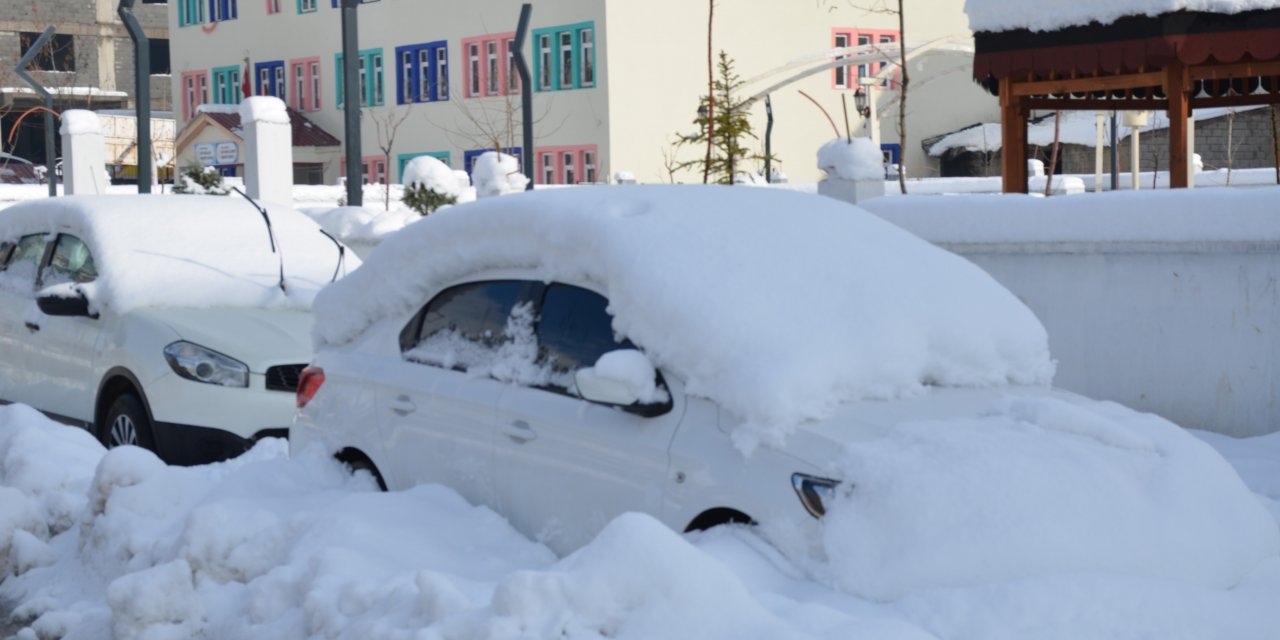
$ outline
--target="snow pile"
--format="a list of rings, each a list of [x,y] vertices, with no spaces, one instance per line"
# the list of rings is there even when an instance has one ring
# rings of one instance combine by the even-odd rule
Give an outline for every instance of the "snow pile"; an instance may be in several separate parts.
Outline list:
[[[97,115],[92,111],[76,109],[70,109],[60,113],[61,125],[59,133],[65,135],[102,134],[101,123]]]
[[[290,209],[270,207],[271,224],[281,253],[273,253],[264,220],[252,204],[238,197],[136,195],[132,196],[75,196],[24,202],[5,209],[0,219],[0,241],[14,240],[19,235],[41,230],[54,232],[74,225],[90,248],[99,272],[97,280],[79,285],[96,308],[113,307],[118,314],[140,307],[263,307],[307,309],[318,290],[330,282],[338,262],[338,250],[313,221]],[[287,293],[279,289],[280,254],[283,254]],[[360,262],[349,255],[346,267],[353,270]]]
[[[327,232],[363,255],[385,237],[422,217],[411,209],[399,208],[389,211],[361,207],[346,206],[342,207],[323,207],[307,208],[300,210]]]
[[[410,160],[403,171],[402,180],[405,186],[423,186],[442,195],[451,196],[461,199],[464,195],[469,185],[466,181],[465,172],[455,172],[437,158],[430,156],[420,156]],[[462,174],[463,180],[459,179],[458,173]]]
[[[883,155],[868,138],[854,138],[850,139],[838,138],[823,145],[818,151],[818,168],[830,175],[853,181],[883,180],[885,175]]]
[[[984,418],[900,424],[882,439],[852,444],[842,469],[846,484],[852,487],[827,514],[824,539],[835,581],[853,593],[876,600],[892,600],[914,591],[1057,575],[1102,574],[1137,576],[1221,589],[1234,586],[1265,559],[1280,555],[1280,530],[1231,468],[1213,449],[1164,419],[1116,405],[1071,397],[1014,397],[1001,399]]]
[[[987,31],[994,32],[1021,29],[1036,31],[1050,31],[1093,23],[1108,24],[1126,16],[1153,16],[1180,11],[1191,11],[1232,14],[1255,10],[1280,8],[1280,0],[1077,0],[1067,3],[1011,3],[1004,0],[966,0],[965,5],[970,30],[976,32]]]
[[[472,168],[471,181],[475,188],[477,198],[483,198],[523,191],[530,180],[519,171],[519,159],[504,153],[490,151],[482,154],[475,160]]]
[[[541,191],[458,206],[420,221],[385,240],[360,270],[325,290],[316,300],[316,348],[339,347],[382,318],[407,317],[455,278],[494,268],[532,268],[539,278],[592,282],[609,298],[616,331],[641,346],[659,367],[685,380],[689,392],[715,400],[749,426],[756,437],[777,441],[797,422],[824,417],[837,404],[862,398],[885,398],[919,393],[926,386],[990,386],[1049,383],[1053,370],[1044,329],[1027,308],[980,269],[854,207],[833,200],[778,190],[704,186],[620,186],[607,189],[568,189]]]
[[[239,106],[238,113],[242,123],[254,122],[289,125],[290,121],[285,103],[280,99],[274,96],[253,96],[243,100]]]

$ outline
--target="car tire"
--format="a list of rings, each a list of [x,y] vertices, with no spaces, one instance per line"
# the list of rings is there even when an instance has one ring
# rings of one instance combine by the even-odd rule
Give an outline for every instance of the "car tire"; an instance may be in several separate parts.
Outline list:
[[[135,445],[155,452],[155,445],[150,420],[145,408],[137,397],[131,393],[125,393],[116,397],[107,412],[105,422],[102,426],[100,436],[102,443],[108,448],[127,445]]]
[[[338,454],[337,459],[344,464],[353,476],[360,471],[366,471],[372,476],[381,492],[387,492],[388,488],[380,472],[374,464],[366,457],[362,455],[346,455]]]

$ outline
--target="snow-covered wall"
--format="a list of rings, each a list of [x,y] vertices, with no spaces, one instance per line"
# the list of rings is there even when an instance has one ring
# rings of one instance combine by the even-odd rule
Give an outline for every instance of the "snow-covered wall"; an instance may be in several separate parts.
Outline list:
[[[872,200],[859,205],[977,263],[1024,301],[1048,329],[1051,351],[1058,362],[1055,385],[1090,396],[1115,401],[1168,418],[1181,425],[1243,437],[1280,431],[1280,212],[1275,207],[1280,187],[1243,190],[1220,189],[1103,194],[1044,199],[1021,196],[913,196]]]

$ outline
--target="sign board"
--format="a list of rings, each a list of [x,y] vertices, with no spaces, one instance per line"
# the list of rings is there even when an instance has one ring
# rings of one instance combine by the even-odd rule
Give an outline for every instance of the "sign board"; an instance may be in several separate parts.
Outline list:
[[[212,143],[202,143],[194,145],[198,162],[203,166],[221,166],[238,164],[238,143],[230,141]]]

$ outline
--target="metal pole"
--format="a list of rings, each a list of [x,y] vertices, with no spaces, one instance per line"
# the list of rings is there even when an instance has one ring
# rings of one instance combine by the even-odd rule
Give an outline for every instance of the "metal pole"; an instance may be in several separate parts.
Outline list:
[[[37,82],[26,72],[26,68],[39,53],[55,32],[55,28],[50,25],[30,47],[14,68],[15,73],[32,87],[35,92],[44,98],[45,105],[44,120],[44,132],[46,151],[46,177],[50,197],[57,197],[57,184],[55,172],[55,162],[56,154],[54,132],[54,120],[52,95],[41,84]]]
[[[1119,153],[1119,147],[1117,125],[1117,113],[1113,110],[1110,117],[1111,165],[1111,191],[1119,191],[1119,175],[1118,171]]]
[[[364,88],[358,86],[359,62],[357,11],[359,0],[342,0],[341,17],[343,62],[344,77],[343,84],[345,128],[346,184],[347,206],[362,206],[363,184],[361,170],[361,139],[360,118],[361,114],[360,93]]]
[[[153,164],[152,154],[150,105],[151,97],[149,77],[150,73],[150,59],[149,40],[133,12],[134,0],[121,0],[118,9],[118,13],[125,25],[134,44],[135,50],[135,112],[136,113],[138,193],[143,194],[151,194]]]
[[[533,87],[531,75],[524,54],[524,44],[528,29],[532,8],[532,4],[524,3],[521,8],[517,31],[514,42],[514,62],[521,80],[522,144],[523,172],[530,178],[525,190],[533,190],[537,172],[533,170],[534,162],[533,101]]]
[[[767,124],[765,136],[765,160],[764,169],[766,182],[771,184],[771,137],[774,123],[774,119],[770,96],[766,95],[765,100],[765,107],[767,118]]]

